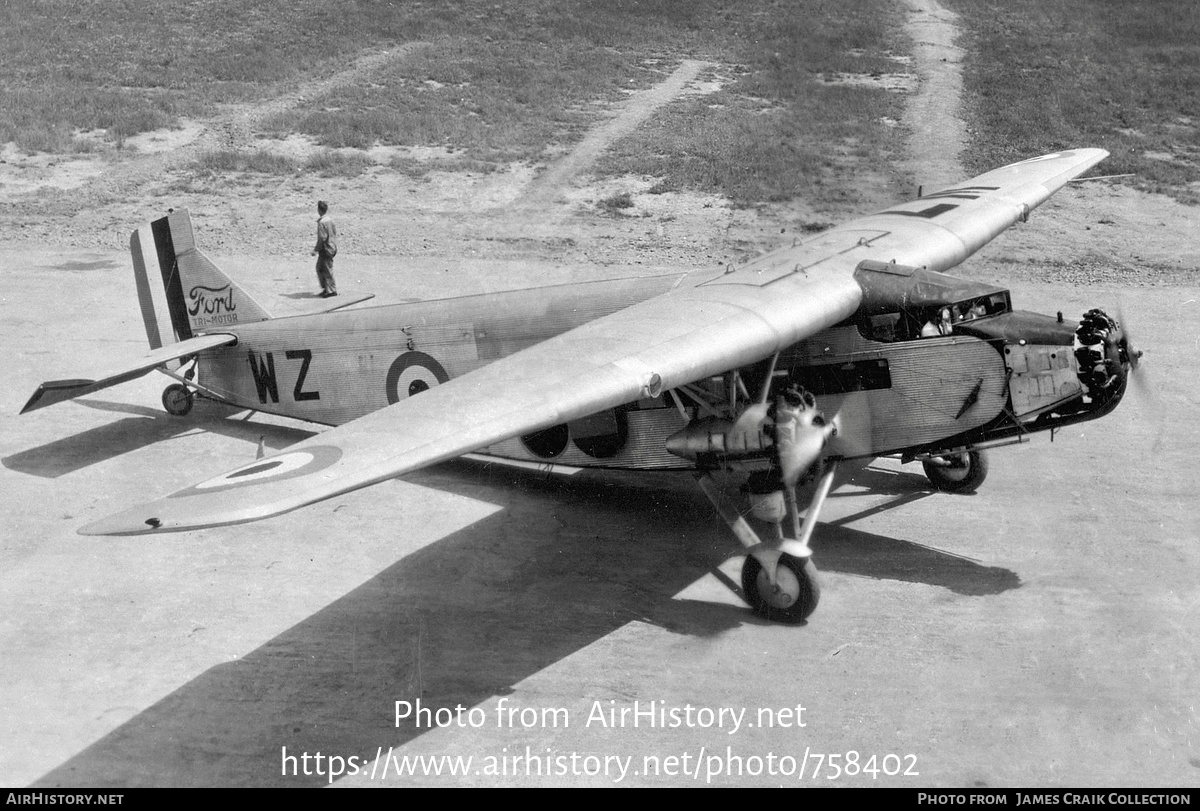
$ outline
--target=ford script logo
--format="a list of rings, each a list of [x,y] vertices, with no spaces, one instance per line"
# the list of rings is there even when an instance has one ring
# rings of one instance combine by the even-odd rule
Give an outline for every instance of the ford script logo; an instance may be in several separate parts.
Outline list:
[[[202,286],[196,286],[192,288],[189,294],[191,305],[188,310],[189,315],[196,316],[201,314],[210,316],[237,310],[233,295],[232,285],[226,285],[220,288],[213,288]]]

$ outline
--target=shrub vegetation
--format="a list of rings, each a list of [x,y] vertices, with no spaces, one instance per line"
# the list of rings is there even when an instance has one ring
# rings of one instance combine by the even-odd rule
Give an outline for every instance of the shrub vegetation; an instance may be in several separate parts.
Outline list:
[[[305,78],[335,74],[367,50],[425,43],[357,87],[328,92],[265,123],[269,134],[304,133],[331,150],[382,144],[453,148],[453,157],[429,168],[486,168],[510,161],[539,161],[569,145],[627,92],[659,82],[683,57],[710,60],[719,92],[676,100],[605,156],[598,171],[658,176],[657,192],[685,189],[712,191],[746,203],[802,196],[833,200],[846,193],[838,177],[849,157],[856,171],[888,171],[901,153],[903,132],[886,122],[898,118],[904,97],[877,89],[817,82],[821,74],[895,71],[887,56],[910,50],[902,34],[903,4],[882,0],[472,0],[418,2],[297,0],[219,0],[165,4],[147,0],[29,0],[0,4],[0,28],[8,35],[0,56],[0,142],[15,141],[24,149],[60,152],[95,147],[75,133],[103,128],[111,141],[215,113],[220,103],[273,98]],[[967,30],[967,93],[973,135],[967,158],[973,170],[1071,145],[1102,145],[1115,153],[1105,172],[1134,172],[1149,186],[1179,191],[1200,180],[1194,89],[1200,85],[1200,3],[1156,0],[942,0],[957,10]],[[212,172],[222,160],[242,171],[294,172],[290,161],[214,155],[203,158]],[[316,171],[359,173],[370,164],[333,151],[314,157]],[[426,163],[407,161],[395,169],[418,174]]]
[[[801,193],[831,140],[872,154],[888,140],[876,121],[899,103],[877,92],[821,88],[812,80],[820,70],[871,70],[887,63],[875,57],[848,55],[855,47],[876,55],[894,47],[895,5],[885,0],[781,2],[770,0],[465,0],[453,3],[364,0],[331,5],[323,0],[209,0],[203,3],[160,4],[149,0],[95,0],[76,3],[32,0],[0,5],[0,28],[10,34],[0,57],[0,142],[14,140],[26,150],[68,151],[76,131],[104,128],[113,140],[215,112],[217,103],[271,98],[303,78],[337,72],[363,51],[410,42],[428,43],[359,86],[318,97],[265,123],[268,134],[305,133],[331,149],[385,144],[453,147],[452,168],[481,168],[507,161],[537,160],[568,145],[626,92],[656,83],[685,56],[735,66],[720,94],[673,105],[666,117],[624,145],[605,171],[641,171],[664,176],[662,189],[691,187],[729,193],[750,201]],[[216,153],[200,158],[199,171],[294,171],[290,161]],[[358,172],[367,165],[332,151],[313,158],[317,171]]]
[[[1100,169],[1108,174],[1135,173],[1137,184],[1196,202],[1195,184],[1200,180],[1200,124],[1197,90],[1200,85],[1200,3],[1175,0],[1002,0],[945,0],[960,14],[966,30],[966,93],[973,134],[967,157],[975,170],[1057,149],[1081,146],[1103,146],[1113,155]]]

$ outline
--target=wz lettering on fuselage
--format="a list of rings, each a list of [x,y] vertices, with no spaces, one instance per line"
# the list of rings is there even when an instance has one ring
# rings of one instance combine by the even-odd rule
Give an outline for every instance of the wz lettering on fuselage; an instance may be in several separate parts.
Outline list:
[[[259,356],[251,349],[248,353],[248,358],[260,403],[266,404],[269,398],[271,403],[280,403],[274,353],[266,352]],[[319,391],[305,391],[303,387],[312,361],[312,351],[308,349],[300,350],[286,350],[284,355],[287,360],[297,360],[301,361],[292,395],[294,401],[299,402],[320,400]]]
[[[232,285],[215,288],[197,285],[190,290],[188,296],[191,305],[187,311],[190,316],[205,325],[237,322],[236,307]]]

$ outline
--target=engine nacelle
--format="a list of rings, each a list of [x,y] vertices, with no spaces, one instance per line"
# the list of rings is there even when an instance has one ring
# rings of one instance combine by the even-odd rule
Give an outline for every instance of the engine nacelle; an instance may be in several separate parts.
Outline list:
[[[820,459],[821,453],[830,437],[836,434],[836,427],[826,422],[811,393],[791,387],[771,404],[757,403],[746,407],[735,420],[712,418],[696,420],[667,439],[666,446],[670,452],[706,468],[743,467],[766,461],[771,468],[778,470],[782,480],[793,484]]]

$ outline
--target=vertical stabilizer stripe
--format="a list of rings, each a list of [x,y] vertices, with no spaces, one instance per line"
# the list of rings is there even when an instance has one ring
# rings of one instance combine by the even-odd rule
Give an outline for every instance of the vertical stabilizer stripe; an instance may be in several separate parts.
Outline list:
[[[151,223],[164,287],[166,292],[167,304],[175,334],[179,341],[187,340],[193,337],[191,327],[186,308],[180,275],[177,270],[176,259],[168,218],[162,218]]]
[[[151,349],[158,349],[164,344],[159,328],[152,288],[157,286],[157,274],[153,286],[147,274],[147,265],[144,251],[143,230],[133,232],[130,238],[130,251],[134,267],[135,284],[148,342]],[[144,236],[152,238],[148,231]]]
[[[161,271],[147,273],[146,281],[150,291],[156,325],[156,331],[163,345],[174,342],[173,332],[171,328],[170,317],[165,288],[161,281]],[[143,261],[147,268],[154,268],[159,260],[155,244],[154,235],[150,225],[146,224],[137,231],[142,248]]]

